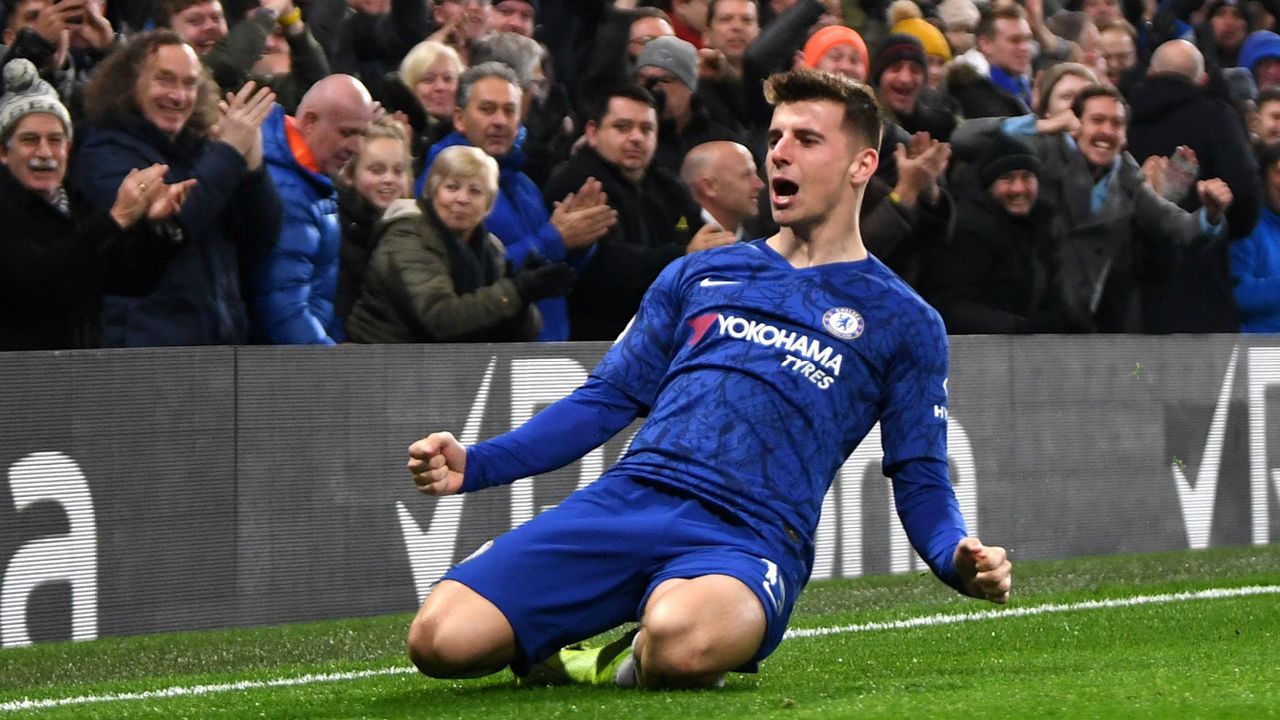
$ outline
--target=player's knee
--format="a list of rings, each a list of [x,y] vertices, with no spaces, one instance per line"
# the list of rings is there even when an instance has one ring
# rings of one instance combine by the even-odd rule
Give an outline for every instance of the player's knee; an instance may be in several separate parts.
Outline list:
[[[411,660],[421,673],[432,677],[443,678],[454,677],[469,671],[475,659],[471,657],[466,644],[459,641],[459,634],[453,631],[437,616],[427,615],[416,617],[410,627],[408,639],[408,652]]]
[[[709,675],[723,672],[726,668],[721,668],[718,650],[707,632],[695,626],[691,619],[674,608],[659,604],[649,607],[644,620],[645,633],[642,665],[645,675],[665,679],[664,684],[680,685],[679,679],[695,680]]]

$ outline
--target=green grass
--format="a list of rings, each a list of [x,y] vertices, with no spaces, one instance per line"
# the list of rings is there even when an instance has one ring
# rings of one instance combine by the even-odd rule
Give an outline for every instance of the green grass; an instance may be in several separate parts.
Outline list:
[[[509,672],[477,681],[435,681],[407,671],[357,679],[219,692],[195,696],[87,703],[0,714],[4,717],[69,718],[543,718],[958,718],[1280,718],[1280,595],[1268,595],[1062,612],[916,628],[865,631],[786,640],[757,675],[731,675],[725,689],[705,692],[642,692],[603,688],[516,688]],[[402,646],[408,615],[243,630],[173,634],[0,650],[0,705],[20,699],[68,698],[370,670],[408,668]],[[1280,585],[1280,545],[1022,563],[1015,567],[1014,608],[1250,585]],[[957,597],[930,577],[911,575],[816,583],[803,594],[792,622],[793,628],[826,628],[989,609],[993,606]]]

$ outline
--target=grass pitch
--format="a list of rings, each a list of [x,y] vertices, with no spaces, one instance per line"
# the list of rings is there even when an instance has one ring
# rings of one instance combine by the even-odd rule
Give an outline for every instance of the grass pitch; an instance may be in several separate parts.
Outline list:
[[[174,634],[0,650],[0,720],[10,717],[61,718],[527,718],[823,718],[1280,718],[1280,545],[1015,564],[1015,597],[1006,609],[957,597],[931,577],[912,575],[814,583],[802,596],[790,626],[800,635],[786,640],[757,675],[730,675],[725,689],[702,692],[645,692],[603,688],[516,688],[509,672],[476,681],[436,681],[411,673],[402,647],[409,615],[231,631]],[[1213,589],[1235,589],[1236,596],[1177,595]]]

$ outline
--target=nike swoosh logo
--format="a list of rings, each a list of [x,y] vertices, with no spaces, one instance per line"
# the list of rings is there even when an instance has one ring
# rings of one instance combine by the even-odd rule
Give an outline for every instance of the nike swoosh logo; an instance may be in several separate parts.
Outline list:
[[[702,287],[711,287],[731,285],[735,285],[740,284],[740,281],[724,280],[717,280],[709,278],[703,278],[699,284]]]

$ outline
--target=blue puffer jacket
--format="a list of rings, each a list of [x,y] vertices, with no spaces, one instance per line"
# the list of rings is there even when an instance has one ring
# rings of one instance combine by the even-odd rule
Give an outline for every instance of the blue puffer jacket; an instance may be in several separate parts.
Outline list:
[[[579,273],[594,249],[567,253],[560,234],[551,221],[540,190],[522,170],[525,160],[523,145],[526,132],[521,125],[511,153],[497,159],[499,166],[499,192],[493,208],[485,220],[485,227],[506,245],[507,257],[518,271],[530,252],[536,252],[551,262],[568,261]],[[543,328],[537,339],[541,341],[567,341],[569,337],[568,308],[564,297],[541,300],[536,304],[543,318]],[[436,156],[445,148],[455,145],[471,145],[462,134],[455,131],[432,146],[429,150],[424,169],[414,185],[415,198],[422,196],[426,177]]]
[[[334,307],[337,284],[341,235],[336,188],[327,176],[307,169],[298,162],[289,146],[283,108],[277,105],[263,125],[265,161],[281,199],[284,217],[279,240],[269,256],[257,264],[252,273],[252,285],[255,305],[254,332],[258,339],[273,344],[334,344],[346,339]]]
[[[161,162],[169,165],[165,180],[170,184],[194,177],[197,181],[177,217],[189,239],[187,246],[168,266],[157,289],[145,298],[107,296],[104,301],[103,328],[105,344],[113,347],[242,344],[248,341],[248,319],[240,289],[239,257],[265,253],[278,236],[281,216],[280,202],[271,179],[263,169],[249,173],[242,157],[232,146],[182,133],[174,140],[139,115],[110,125],[77,127],[79,144],[73,161],[69,180],[99,208],[113,205],[120,183],[130,170]]]
[[[1259,221],[1250,235],[1233,243],[1231,247],[1231,269],[1236,280],[1235,295],[1239,308],[1242,333],[1280,333],[1280,215],[1264,204]]]

